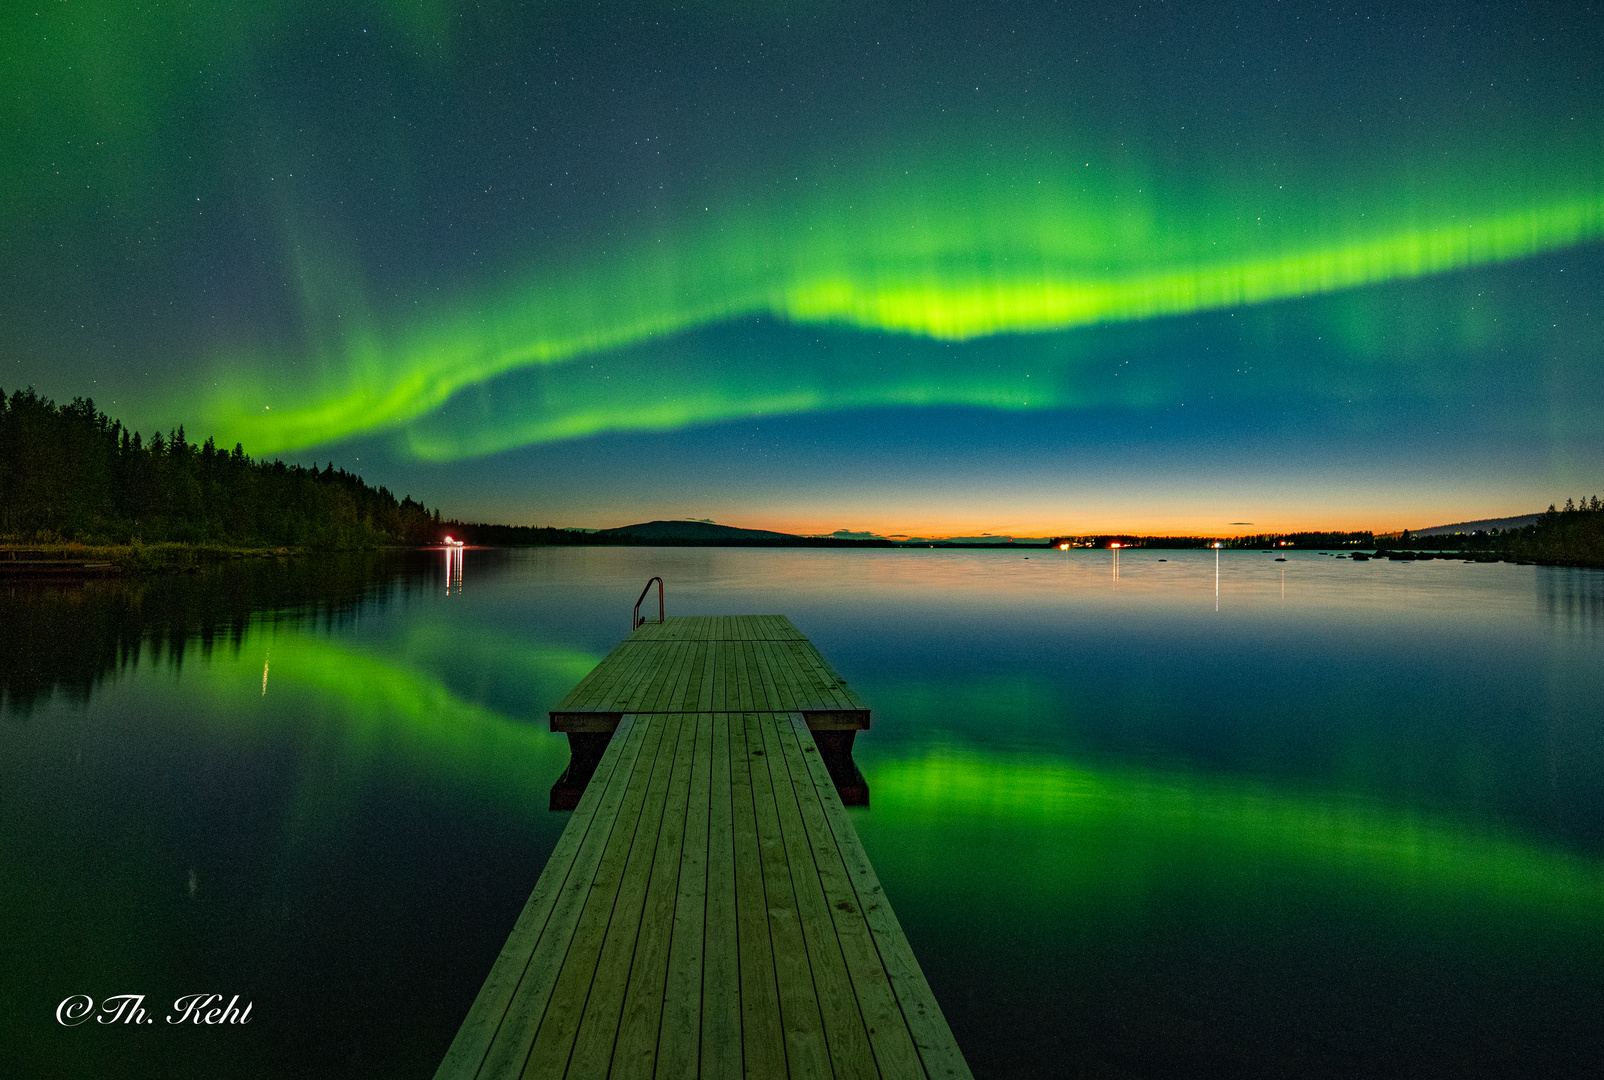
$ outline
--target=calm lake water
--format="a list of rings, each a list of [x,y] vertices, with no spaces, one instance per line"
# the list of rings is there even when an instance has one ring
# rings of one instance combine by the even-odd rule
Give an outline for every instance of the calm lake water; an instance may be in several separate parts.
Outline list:
[[[618,548],[467,552],[459,586],[438,554],[245,566],[136,584],[0,586],[0,1074],[24,1077],[431,1077],[568,817],[548,809],[548,790],[567,763],[566,739],[548,732],[545,712],[627,632],[630,608],[647,576],[665,576],[669,614],[787,613],[875,710],[855,753],[872,795],[853,820],[977,1077],[1597,1076],[1604,1049],[1604,572],[1495,564],[1353,562],[1311,552],[1153,552],[1074,551],[821,551]],[[144,994],[154,1025],[57,1025],[56,1006],[70,995]],[[252,1002],[248,1026],[168,1026],[174,998],[203,991]]]

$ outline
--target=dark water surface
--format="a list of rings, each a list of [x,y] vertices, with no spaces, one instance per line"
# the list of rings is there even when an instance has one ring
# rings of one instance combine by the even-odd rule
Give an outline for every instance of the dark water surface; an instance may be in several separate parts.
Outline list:
[[[852,813],[865,845],[977,1077],[1598,1076],[1604,1049],[1604,572],[1492,564],[1355,562],[1312,554],[1173,552],[1105,552],[578,549],[468,552],[458,587],[435,556],[264,564],[146,582],[0,588],[0,1075],[26,1077],[430,1077],[567,820],[546,805],[568,753],[544,713],[627,632],[629,608],[648,575],[666,577],[670,614],[787,613],[874,708],[874,726],[856,745],[873,804]],[[70,995],[142,994],[154,1024],[57,1024],[56,1006]],[[252,1002],[246,1026],[167,1025],[174,998],[204,991]]]

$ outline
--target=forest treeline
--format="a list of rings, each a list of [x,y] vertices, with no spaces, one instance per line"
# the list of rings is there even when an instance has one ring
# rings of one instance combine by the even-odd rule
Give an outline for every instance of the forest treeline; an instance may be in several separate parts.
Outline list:
[[[91,399],[79,398],[60,406],[30,389],[0,396],[0,538],[15,543],[77,542],[95,544],[183,542],[197,544],[343,549],[433,542],[440,516],[408,497],[399,500],[386,489],[369,487],[358,475],[329,466],[325,469],[251,459],[237,443],[232,450],[220,449],[210,437],[198,445],[189,441],[182,427],[148,440],[97,409]]]
[[[1377,554],[1413,551],[1472,554],[1480,558],[1549,564],[1604,567],[1604,502],[1596,495],[1578,500],[1567,499],[1563,509],[1552,505],[1533,524],[1514,529],[1414,536],[1409,533],[1376,538]]]
[[[1105,534],[1053,537],[1048,542],[1052,547],[1066,542],[1073,546],[1106,547],[1116,543],[1121,546],[1175,550],[1220,548],[1231,549],[1256,549],[1286,546],[1306,548],[1355,549],[1374,545],[1375,537],[1371,531],[1353,532],[1307,532],[1247,535],[1224,538],[1209,536],[1147,536],[1136,534]]]
[[[484,523],[465,523],[451,519],[443,523],[442,530],[449,535],[475,545],[515,547],[528,546],[612,546],[697,547],[886,548],[896,546],[888,539],[846,539],[831,537],[788,536],[778,539],[706,539],[645,537],[618,530],[589,531],[568,528],[501,525]]]
[[[1579,505],[1568,499],[1563,509],[1557,509],[1552,505],[1533,525],[1507,533],[1506,551],[1511,557],[1527,561],[1604,567],[1604,504],[1596,494],[1589,500],[1584,498]]]

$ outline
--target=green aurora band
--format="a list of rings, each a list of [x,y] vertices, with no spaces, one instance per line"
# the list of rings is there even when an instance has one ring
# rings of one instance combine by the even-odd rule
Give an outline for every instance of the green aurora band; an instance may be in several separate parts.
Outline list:
[[[929,166],[919,179],[859,168],[860,183],[797,182],[804,191],[786,200],[723,200],[723,207],[585,257],[561,259],[489,301],[469,298],[384,330],[348,274],[332,272],[326,260],[302,261],[299,286],[309,309],[341,311],[341,321],[310,347],[321,375],[295,383],[261,376],[288,367],[258,354],[218,357],[218,389],[203,405],[210,428],[263,454],[414,424],[468,388],[514,371],[602,358],[632,345],[648,370],[676,334],[762,314],[795,324],[951,342],[1139,321],[1329,293],[1519,259],[1604,238],[1604,183],[1591,163],[1545,175],[1542,190],[1532,190],[1529,175],[1489,170],[1478,187],[1436,176],[1310,194],[1252,198],[1220,191],[1162,196],[1133,172],[1100,182],[1079,179],[1063,157],[995,168],[987,177],[956,167]],[[463,435],[414,428],[406,438],[411,455],[440,461],[612,430],[664,430],[742,416],[870,405],[972,405],[999,408],[1048,408],[1065,402],[984,370],[932,372],[896,366],[840,380],[827,392],[780,369],[757,381],[654,373],[647,396],[540,394],[497,422]]]
[[[1424,128],[1377,111],[1360,114],[1362,129],[1334,123],[1341,110],[1287,119],[1336,133],[1287,145],[1267,130],[1258,144],[1167,131],[1164,109],[1195,104],[1156,87],[1158,112],[1077,97],[1074,80],[1027,123],[978,114],[957,92],[864,118],[778,149],[743,129],[697,137],[676,167],[674,192],[644,191],[643,176],[617,176],[618,192],[537,241],[518,241],[532,217],[475,239],[491,252],[483,265],[435,267],[456,291],[442,297],[426,272],[388,281],[382,253],[429,241],[420,219],[348,201],[353,176],[312,162],[339,149],[392,189],[425,197],[418,175],[433,151],[387,121],[406,118],[405,89],[449,90],[485,58],[450,0],[382,0],[338,13],[297,0],[243,6],[216,0],[141,8],[89,1],[0,12],[7,155],[0,155],[0,191],[14,211],[0,251],[40,283],[39,307],[90,288],[104,268],[124,261],[141,283],[179,281],[215,239],[271,268],[249,285],[263,294],[287,279],[285,296],[249,295],[236,322],[211,334],[196,306],[155,376],[96,389],[138,425],[181,423],[266,455],[390,431],[412,458],[450,460],[610,431],[671,430],[746,416],[877,406],[1060,408],[1087,402],[1080,374],[1067,369],[1052,393],[1022,383],[1031,365],[995,368],[989,355],[867,357],[880,344],[992,341],[1267,304],[1504,263],[1604,239],[1604,127],[1595,111],[1546,101],[1479,118],[1424,100]],[[390,88],[340,99],[340,117],[264,88],[329,86],[295,66],[319,54],[305,33],[356,17],[394,52],[359,73]],[[816,372],[794,356],[698,354],[694,333],[755,318],[861,338],[856,359]],[[629,393],[584,382],[590,361],[641,379]],[[740,19],[780,26],[797,10],[729,5]],[[531,372],[555,377],[510,395],[493,382]],[[462,419],[473,389],[497,399],[489,417]],[[1173,401],[1173,387],[1151,386],[1140,405]],[[569,10],[559,3],[530,13],[531,27]]]
[[[1469,823],[1355,798],[1286,791],[1248,779],[1130,767],[1101,767],[1049,756],[1027,756],[955,746],[925,756],[879,761],[870,770],[875,815],[896,819],[908,850],[876,858],[940,868],[945,889],[986,891],[992,874],[1009,874],[1021,858],[1033,871],[1018,883],[1024,904],[1053,908],[1072,896],[1132,897],[1167,879],[1176,860],[1204,860],[1210,868],[1202,879],[1260,875],[1266,863],[1284,863],[1311,874],[1343,879],[1343,892],[1364,884],[1386,896],[1389,909],[1430,912],[1456,907],[1485,920],[1493,911],[1518,912],[1551,929],[1563,926],[1595,933],[1604,917],[1604,867],[1596,860],[1541,846],[1489,823]],[[950,857],[924,859],[969,832],[993,839],[964,842],[978,861],[962,880],[953,881]]]

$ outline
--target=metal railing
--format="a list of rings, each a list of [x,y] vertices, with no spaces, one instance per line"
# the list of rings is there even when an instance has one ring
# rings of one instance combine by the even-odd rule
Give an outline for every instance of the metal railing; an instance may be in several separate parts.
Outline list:
[[[646,620],[640,616],[640,608],[651,588],[653,581],[658,585],[659,609],[659,623],[664,622],[663,579],[659,576],[655,576],[647,582],[634,607],[632,618],[632,632],[645,624]]]

